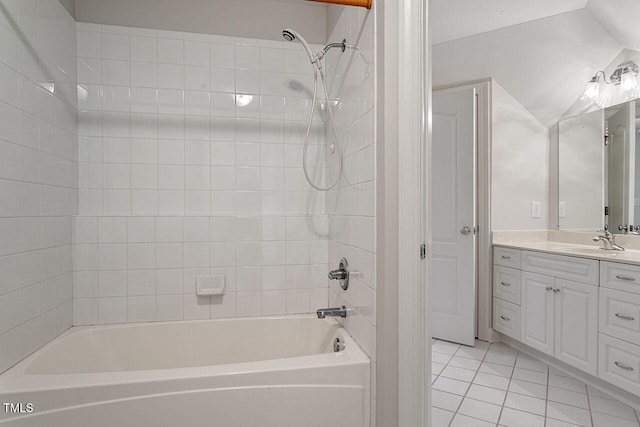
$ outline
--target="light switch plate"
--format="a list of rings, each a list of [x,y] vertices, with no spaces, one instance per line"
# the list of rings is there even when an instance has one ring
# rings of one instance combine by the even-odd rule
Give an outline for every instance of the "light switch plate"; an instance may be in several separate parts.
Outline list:
[[[541,218],[541,202],[539,201],[532,201],[531,204],[531,217],[534,218]]]

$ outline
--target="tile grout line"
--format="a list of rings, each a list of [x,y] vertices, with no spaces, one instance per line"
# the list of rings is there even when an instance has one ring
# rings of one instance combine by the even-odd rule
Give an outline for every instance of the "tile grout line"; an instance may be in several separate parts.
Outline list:
[[[505,394],[502,405],[501,406],[499,416],[496,425],[498,426],[502,417],[506,402],[507,396],[508,396],[511,383],[514,371],[515,371],[515,365],[517,358],[518,352],[516,355],[516,360],[514,360],[514,365],[511,370],[511,373],[509,378],[509,382],[506,389]]]
[[[588,390],[587,386],[585,385],[587,400],[587,404],[589,412],[589,418],[592,426],[594,425],[593,414],[592,410],[591,409],[591,397]]]
[[[480,366],[476,370],[473,377],[469,383],[469,386],[465,392],[465,394],[463,395],[459,405],[458,406],[450,423],[450,425],[452,424],[462,405],[467,397],[468,392],[472,385],[473,385],[473,381],[476,377],[479,371],[481,365],[485,358],[487,353],[488,353],[488,348],[480,362]],[[457,352],[460,348],[460,345],[449,362],[450,363],[453,359],[457,353]],[[471,359],[474,360],[476,359]]]
[[[466,391],[462,397],[461,403],[457,407],[456,411],[447,411],[449,412],[453,412],[453,417],[449,424],[451,426],[457,414],[458,415],[463,402],[467,399],[476,400],[480,402],[491,404],[491,402],[475,399],[467,395],[475,379],[480,372],[480,367],[486,362],[486,358],[493,344],[490,344],[481,360],[479,360],[480,364],[475,373]],[[548,420],[553,419],[548,416],[548,410],[550,387],[550,380],[552,375],[551,367],[545,364],[547,369],[546,376],[546,384],[545,389],[546,393],[545,398],[545,409],[543,419],[545,425],[547,424]],[[500,421],[505,407],[507,397],[510,392],[510,386],[512,383],[517,361],[524,353],[516,350],[516,357],[509,380],[509,384],[505,393],[505,397],[500,409],[500,414],[496,425],[500,425]],[[592,395],[591,397],[587,387],[585,394],[587,398],[587,408],[585,408],[567,403],[557,402],[565,405],[584,410],[588,410],[591,424],[593,426],[595,425],[591,402]],[[440,374],[436,375],[436,380],[442,376],[442,372],[449,366],[460,369],[471,370],[451,365],[451,361],[456,357],[478,361],[478,359],[468,358],[461,356],[457,356],[457,352],[463,346],[458,346],[455,353],[451,354],[447,354],[450,358],[443,368]],[[634,416],[636,423],[640,424],[640,414],[634,410]],[[519,409],[518,411],[534,415],[540,416],[539,413]],[[468,417],[486,422],[487,421],[471,415],[460,414]],[[537,372],[541,372],[532,369],[520,368],[528,371]],[[532,384],[539,384],[530,381],[520,380]],[[575,379],[574,377],[568,375],[568,378]],[[449,379],[460,381],[455,378],[451,378]],[[537,398],[534,396],[527,396],[533,398]],[[492,389],[494,387],[485,386]],[[519,393],[512,392],[515,394],[521,394]],[[563,387],[559,389],[565,390]],[[565,389],[568,391],[573,391],[571,390]],[[506,366],[510,365],[502,365]],[[446,378],[450,377],[442,377]]]
[[[455,418],[459,413],[460,408],[467,397],[468,392],[471,387],[474,383],[473,382],[479,372],[480,367],[484,361],[489,350],[491,346],[490,343],[480,362],[480,366],[476,369],[473,377],[469,383],[469,386],[466,391],[457,407],[456,411],[452,413],[454,414],[450,422],[449,421],[449,426],[451,426]],[[447,363],[443,369],[444,370],[455,356],[460,348],[459,345],[455,353],[451,355],[451,359]],[[481,421],[485,421],[475,417],[469,416],[471,418],[476,419]],[[478,360],[476,359],[469,359],[472,360]],[[474,400],[476,399],[468,398]],[[460,414],[466,416],[468,415]]]
[[[551,370],[549,366],[547,364],[547,383],[546,388],[545,403],[544,424],[546,427],[547,423],[547,417],[548,407],[549,397],[550,377],[551,375],[550,370]]]

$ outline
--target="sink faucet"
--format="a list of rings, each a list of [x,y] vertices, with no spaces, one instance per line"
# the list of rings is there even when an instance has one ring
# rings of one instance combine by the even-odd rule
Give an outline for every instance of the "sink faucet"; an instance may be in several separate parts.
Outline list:
[[[606,229],[599,231],[604,234],[592,238],[594,242],[602,241],[605,246],[600,249],[606,250],[619,251],[623,251],[625,249],[615,243],[615,235],[614,235]]]
[[[319,319],[324,319],[326,316],[346,318],[347,316],[347,310],[345,306],[340,307],[326,308],[322,308],[317,310],[317,315]]]

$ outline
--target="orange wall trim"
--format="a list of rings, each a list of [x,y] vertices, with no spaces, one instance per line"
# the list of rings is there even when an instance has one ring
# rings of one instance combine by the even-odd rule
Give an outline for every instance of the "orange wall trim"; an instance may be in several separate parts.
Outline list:
[[[373,0],[309,0],[312,1],[343,5],[349,6],[353,6],[364,7],[371,10]]]

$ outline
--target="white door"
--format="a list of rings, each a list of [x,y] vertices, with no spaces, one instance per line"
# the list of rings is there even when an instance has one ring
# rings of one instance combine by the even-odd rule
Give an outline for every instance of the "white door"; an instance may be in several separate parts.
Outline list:
[[[555,357],[575,367],[593,375],[597,375],[597,339],[598,287],[560,279],[555,279]]]
[[[432,160],[431,170],[432,188],[432,295],[432,337],[473,346],[476,333],[476,237],[475,233],[476,217],[476,88],[465,88],[435,92],[433,97]]]
[[[554,297],[555,279],[551,277],[527,272],[523,272],[522,277],[522,283],[521,296],[522,300],[521,311],[521,338],[522,342],[538,350],[550,355],[554,355]]]

